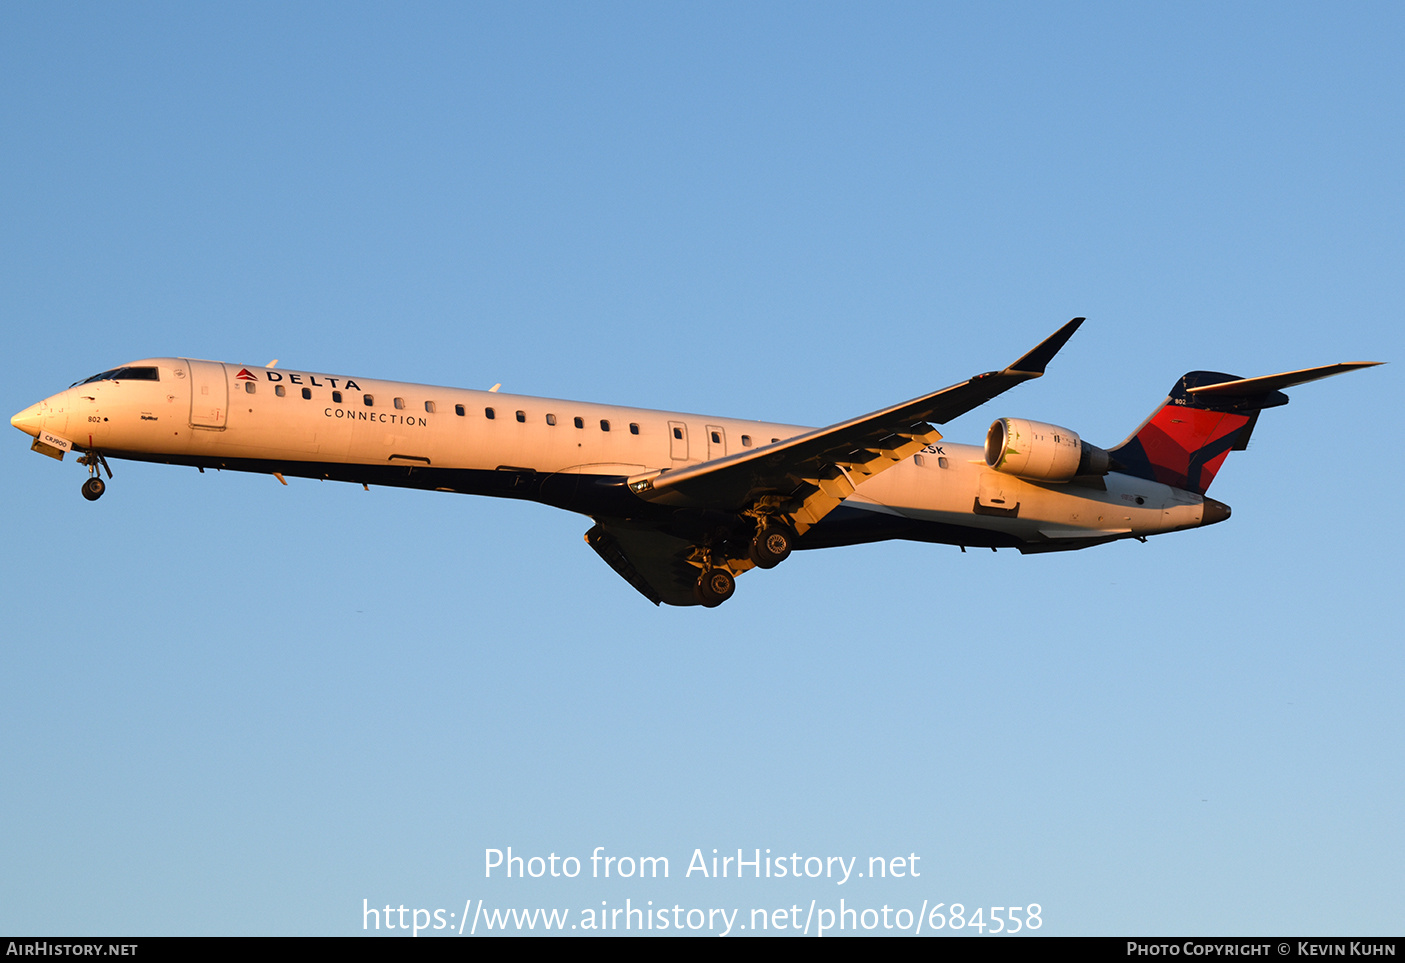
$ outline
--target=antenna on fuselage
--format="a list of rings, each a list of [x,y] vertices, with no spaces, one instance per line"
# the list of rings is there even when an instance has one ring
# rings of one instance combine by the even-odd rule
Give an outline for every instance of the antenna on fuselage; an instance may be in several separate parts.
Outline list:
[[[489,389],[489,392],[492,393],[498,392],[502,385],[501,383],[498,383]]]

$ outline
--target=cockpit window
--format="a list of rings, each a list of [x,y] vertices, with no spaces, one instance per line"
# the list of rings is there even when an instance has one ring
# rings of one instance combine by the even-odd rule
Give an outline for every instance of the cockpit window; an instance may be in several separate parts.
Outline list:
[[[126,366],[102,372],[74,384],[85,384],[109,380],[130,380],[159,381],[159,368],[152,366]]]

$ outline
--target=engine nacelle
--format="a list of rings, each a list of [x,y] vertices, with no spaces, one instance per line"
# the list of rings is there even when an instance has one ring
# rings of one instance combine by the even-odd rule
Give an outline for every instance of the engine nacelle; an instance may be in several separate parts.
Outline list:
[[[1106,451],[1083,442],[1077,433],[1063,427],[1021,419],[1000,418],[991,425],[985,443],[985,461],[990,468],[1030,480],[1064,482],[1081,475],[1104,475],[1111,470],[1111,457]]]

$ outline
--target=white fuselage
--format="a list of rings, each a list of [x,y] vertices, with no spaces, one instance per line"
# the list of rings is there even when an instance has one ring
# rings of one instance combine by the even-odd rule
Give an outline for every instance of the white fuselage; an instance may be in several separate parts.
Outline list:
[[[157,380],[118,378],[81,383],[17,414],[12,423],[34,436],[42,431],[111,457],[529,498],[593,515],[627,511],[632,497],[617,485],[607,509],[583,495],[578,501],[535,495],[543,481],[568,475],[617,480],[702,463],[799,435],[809,428],[771,423],[176,358],[155,358],[132,363],[124,369],[156,369]],[[1205,503],[1200,496],[1115,471],[1090,484],[1033,483],[988,469],[980,447],[939,442],[860,485],[843,506],[864,512],[852,533],[811,540],[817,545],[864,541],[862,518],[872,518],[881,537],[905,537],[967,545],[1011,545],[1034,551],[1080,547],[1115,538],[1143,536],[1201,525]]]

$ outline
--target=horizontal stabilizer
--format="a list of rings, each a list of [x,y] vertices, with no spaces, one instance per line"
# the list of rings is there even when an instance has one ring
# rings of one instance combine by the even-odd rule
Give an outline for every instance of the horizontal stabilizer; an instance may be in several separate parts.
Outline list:
[[[1246,379],[1238,379],[1212,384],[1185,388],[1187,393],[1198,398],[1238,398],[1255,396],[1359,369],[1375,366],[1381,362],[1359,362],[1330,365]]]

